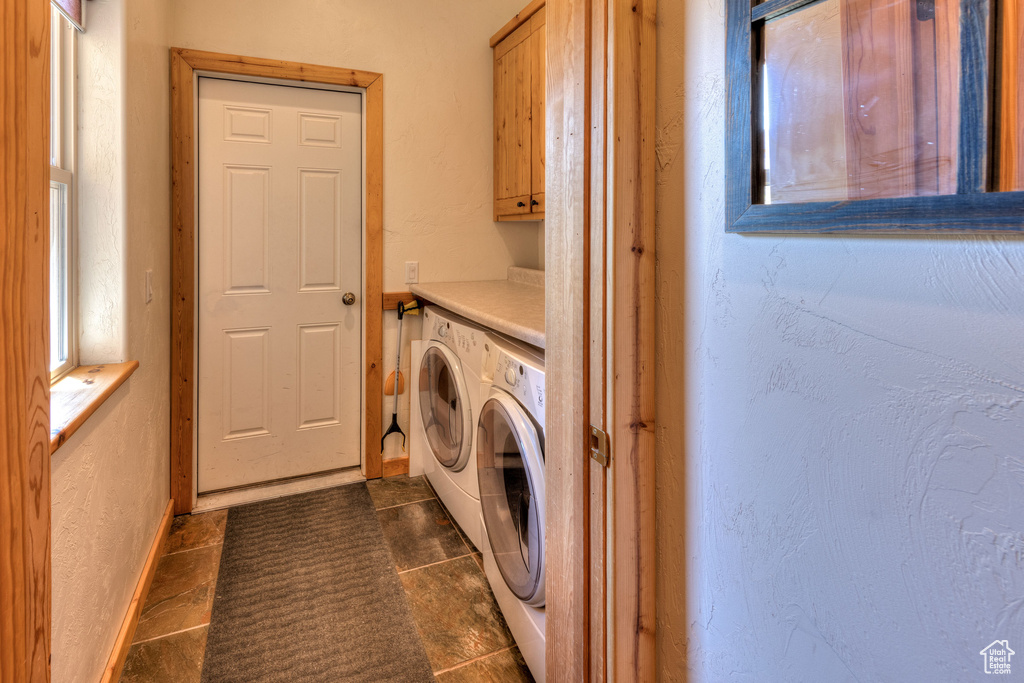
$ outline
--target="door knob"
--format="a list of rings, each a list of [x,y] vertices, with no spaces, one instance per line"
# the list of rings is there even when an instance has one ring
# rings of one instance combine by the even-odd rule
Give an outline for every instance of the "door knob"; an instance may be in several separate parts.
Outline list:
[[[353,305],[355,301],[355,297],[354,293],[350,292],[346,292],[342,298],[344,305],[349,306]]]

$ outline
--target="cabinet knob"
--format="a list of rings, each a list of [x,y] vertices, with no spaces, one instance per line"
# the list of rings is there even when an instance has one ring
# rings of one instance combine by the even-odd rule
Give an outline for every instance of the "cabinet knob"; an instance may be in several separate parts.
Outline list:
[[[538,206],[539,204],[540,203],[536,200],[534,199],[532,200],[531,201],[531,206]]]
[[[526,206],[526,204],[524,202],[520,201],[521,202],[517,202],[517,207],[521,208]]]

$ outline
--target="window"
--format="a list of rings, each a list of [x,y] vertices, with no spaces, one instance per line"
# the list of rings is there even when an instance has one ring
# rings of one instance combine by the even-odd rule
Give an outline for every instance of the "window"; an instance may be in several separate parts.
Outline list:
[[[77,351],[75,327],[75,175],[75,64],[76,30],[56,8],[51,8],[51,100],[50,123],[51,132],[50,163],[50,362],[51,380],[55,380],[77,365]]]
[[[1024,91],[1019,81],[1024,61],[1024,17],[1019,16],[1018,0],[752,0],[727,0],[727,230],[734,232],[829,232],[850,230],[896,232],[908,230],[967,231],[1024,231]]]

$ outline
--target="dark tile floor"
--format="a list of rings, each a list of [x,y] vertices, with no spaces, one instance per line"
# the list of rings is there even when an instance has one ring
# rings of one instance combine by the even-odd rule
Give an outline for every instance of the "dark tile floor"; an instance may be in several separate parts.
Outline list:
[[[533,680],[513,640],[482,571],[480,556],[436,498],[424,478],[403,476],[370,481],[367,485],[437,680],[443,683],[479,682],[512,683]],[[120,680],[132,683],[199,683],[227,516],[226,510],[175,519]]]
[[[121,682],[132,683],[164,681],[182,683],[199,682],[227,518],[227,510],[197,515],[178,517],[174,520],[145,603],[121,677]]]

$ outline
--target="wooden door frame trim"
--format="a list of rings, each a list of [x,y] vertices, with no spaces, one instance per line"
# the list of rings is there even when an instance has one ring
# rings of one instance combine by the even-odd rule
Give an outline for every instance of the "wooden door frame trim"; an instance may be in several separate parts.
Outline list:
[[[195,99],[197,72],[211,72],[258,79],[277,79],[365,89],[365,166],[366,170],[364,334],[363,467],[366,478],[380,478],[382,471],[381,453],[376,449],[376,436],[381,433],[382,343],[383,166],[383,75],[374,72],[176,48],[170,48],[171,89],[172,227],[171,419],[170,496],[175,502],[175,514],[191,513],[193,502],[194,415],[195,357],[194,353],[196,300],[195,281],[196,218]]]
[[[655,605],[654,405],[655,349],[655,134],[656,0],[547,0],[548,54],[546,279],[547,339],[546,384],[550,410],[546,421],[547,525],[547,678],[560,681],[656,680]],[[610,434],[611,462],[606,470],[589,456],[589,428],[592,423]]]
[[[3,139],[0,143],[0,209],[4,218],[0,235],[0,319],[0,409],[0,615],[0,683],[44,683],[50,681],[51,615],[51,574],[49,410],[50,387],[49,374],[49,117],[50,89],[50,3],[0,0],[0,98],[3,102]]]
[[[610,629],[614,635],[612,680],[652,681],[657,679],[655,629],[656,614],[655,589],[656,538],[655,533],[655,313],[656,61],[656,0],[609,0],[613,10],[608,45],[609,59],[614,65],[608,82],[612,111],[608,136],[612,162],[609,166],[609,182],[613,197],[610,243],[613,276],[609,283],[611,368],[608,383],[611,388],[609,423],[614,463],[610,469],[612,496],[610,580],[614,607]]]

